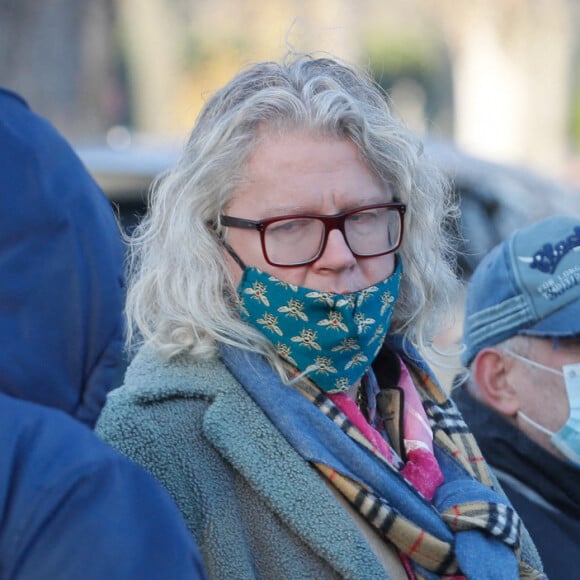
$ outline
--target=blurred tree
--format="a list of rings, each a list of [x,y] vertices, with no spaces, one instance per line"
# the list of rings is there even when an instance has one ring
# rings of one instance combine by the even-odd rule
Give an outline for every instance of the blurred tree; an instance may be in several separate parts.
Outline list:
[[[352,0],[276,0],[266,3],[255,0],[135,0],[114,0],[119,16],[120,38],[129,64],[131,100],[133,104],[135,128],[145,132],[168,133],[188,130],[207,96],[222,85],[248,61],[279,57],[287,48],[286,43],[298,49],[321,50],[333,43],[339,47],[337,51],[345,58],[356,60],[358,56],[357,15],[368,0],[360,0],[358,7]],[[325,21],[342,23],[339,27],[323,25]]]
[[[129,90],[132,109],[132,125],[139,130],[147,133],[164,134],[175,128],[179,118],[175,105],[178,98],[183,75],[183,46],[187,28],[187,22],[184,17],[180,0],[113,0],[117,10],[119,38],[128,66],[128,76]]]
[[[391,98],[394,112],[399,115],[408,126],[419,134],[429,134],[448,137],[452,134],[451,117],[450,111],[452,104],[451,69],[443,39],[433,34],[426,35],[419,29],[400,29],[395,32],[377,34],[376,30],[363,36],[363,45],[368,56],[371,71],[376,80],[388,93]]]
[[[471,0],[467,2],[452,0],[422,0],[439,18],[446,33],[453,65],[455,117],[455,139],[460,146],[473,153],[497,160],[529,164],[552,173],[559,173],[566,157],[569,133],[572,54],[572,7],[575,0]]]
[[[101,132],[124,116],[123,92],[115,65],[114,17],[111,0],[0,0],[0,84],[21,93],[29,102],[33,108],[49,118],[70,138],[78,138],[93,132]]]

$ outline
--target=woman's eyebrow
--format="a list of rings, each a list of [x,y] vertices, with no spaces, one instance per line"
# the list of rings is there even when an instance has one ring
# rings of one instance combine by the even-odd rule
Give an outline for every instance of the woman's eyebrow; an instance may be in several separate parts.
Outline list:
[[[374,195],[357,200],[347,201],[340,210],[333,213],[340,213],[354,208],[377,204],[394,202],[395,200],[393,195],[387,192],[382,195]],[[301,205],[303,206],[279,206],[281,205],[269,208],[264,213],[282,215],[309,214],[315,214],[326,215],[326,212],[322,212],[309,206]]]

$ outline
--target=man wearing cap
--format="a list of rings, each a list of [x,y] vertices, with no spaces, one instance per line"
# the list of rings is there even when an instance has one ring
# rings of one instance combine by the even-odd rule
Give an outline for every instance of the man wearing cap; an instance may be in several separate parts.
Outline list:
[[[580,220],[570,217],[549,217],[521,229],[495,248],[481,261],[468,285],[464,327],[462,364],[469,369],[469,376],[454,393],[456,403],[476,437],[483,453],[530,532],[538,548],[549,579],[569,578],[576,566],[580,552]]]

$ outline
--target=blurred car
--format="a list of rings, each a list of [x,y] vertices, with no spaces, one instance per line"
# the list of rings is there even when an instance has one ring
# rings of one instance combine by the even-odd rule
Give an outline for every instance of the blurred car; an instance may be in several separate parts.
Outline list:
[[[561,214],[572,214],[580,216],[580,192],[527,169],[489,162],[465,154],[446,141],[429,140],[425,144],[425,152],[451,180],[460,204],[461,216],[459,223],[458,267],[463,278],[468,279],[476,265],[487,252],[515,229],[548,215]],[[123,226],[127,232],[136,224],[146,210],[148,193],[153,181],[173,164],[180,152],[177,143],[160,143],[153,140],[126,140],[123,146],[94,145],[77,147],[78,154],[117,210]]]
[[[111,145],[100,143],[78,145],[75,149],[84,164],[110,200],[118,215],[125,231],[130,231],[146,211],[149,191],[154,179],[170,168],[180,152],[177,144],[144,139],[132,140],[123,144]]]
[[[489,162],[466,154],[444,141],[427,141],[426,152],[446,175],[451,179],[460,205],[460,232],[459,264],[463,277],[468,279],[479,262],[488,251],[507,237],[510,233],[526,224],[551,215],[574,215],[580,218],[580,191],[526,168]]]

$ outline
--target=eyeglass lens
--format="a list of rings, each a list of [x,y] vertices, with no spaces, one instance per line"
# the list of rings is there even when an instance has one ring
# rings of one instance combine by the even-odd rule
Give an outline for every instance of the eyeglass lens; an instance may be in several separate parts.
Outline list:
[[[264,233],[264,243],[267,256],[270,261],[279,265],[293,265],[305,263],[318,258],[322,251],[326,237],[325,233],[326,225],[321,218],[297,218],[274,221],[266,226]],[[343,231],[346,237],[346,243],[356,256],[373,256],[387,253],[397,247],[400,242],[402,227],[401,215],[396,208],[379,207],[361,210],[345,216]]]

